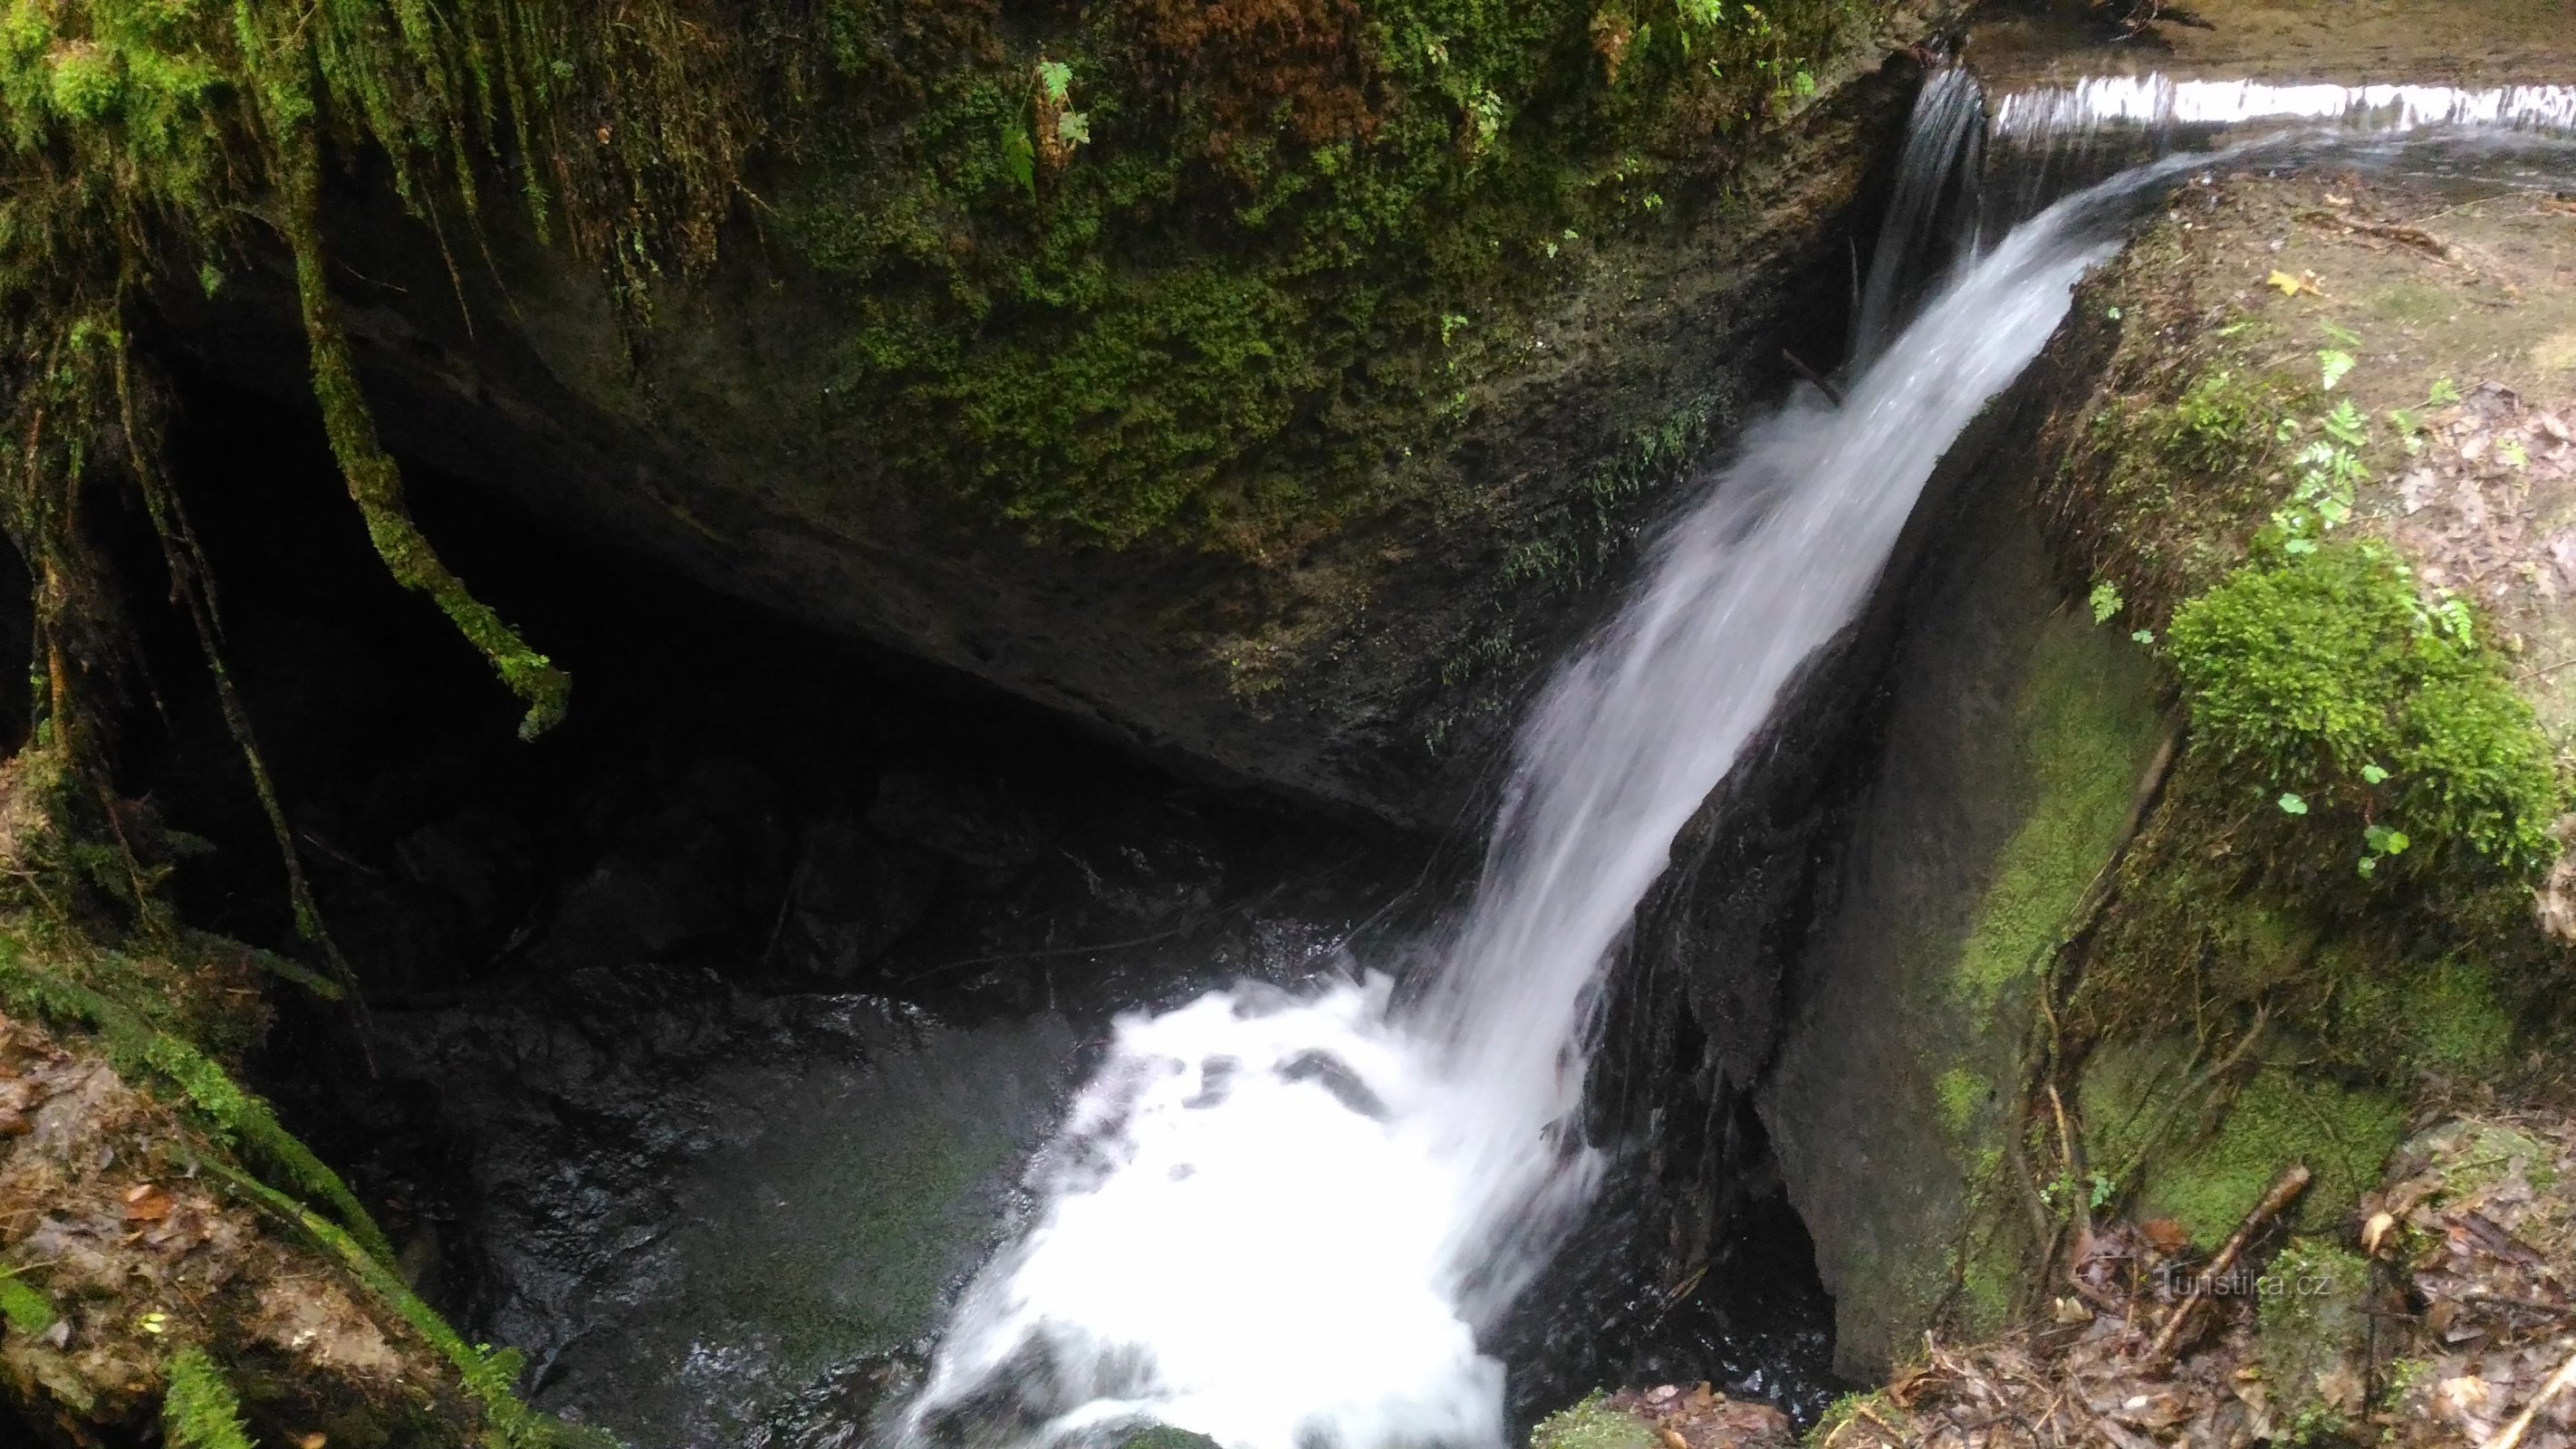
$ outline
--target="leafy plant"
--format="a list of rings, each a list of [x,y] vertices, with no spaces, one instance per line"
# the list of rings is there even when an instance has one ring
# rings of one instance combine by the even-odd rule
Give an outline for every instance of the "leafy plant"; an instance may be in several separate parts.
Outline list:
[[[2093,620],[2096,625],[2103,624],[2120,612],[2124,604],[2121,593],[2113,583],[2106,579],[2097,581],[2092,588],[2088,601]]]
[[[2356,359],[2351,353],[2340,350],[2322,350],[2317,355],[2324,389],[2331,391],[2347,376],[2356,365]]]

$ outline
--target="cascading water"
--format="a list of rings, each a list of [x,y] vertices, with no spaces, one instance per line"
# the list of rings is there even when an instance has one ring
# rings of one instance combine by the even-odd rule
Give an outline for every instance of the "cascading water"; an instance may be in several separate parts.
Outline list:
[[[1250,984],[1118,1025],[1109,1056],[1028,1180],[1040,1202],[1031,1225],[970,1285],[901,1432],[934,1442],[1045,1443],[1149,1419],[1208,1435],[1233,1449],[1501,1444],[1504,1372],[1476,1340],[1547,1260],[1597,1181],[1602,1159],[1571,1128],[1585,1077],[1584,1035],[1603,964],[1666,863],[1675,836],[1730,769],[1797,669],[1856,615],[1937,461],[1977,410],[2037,354],[2083,270],[2116,243],[2122,202],[2147,184],[2134,176],[2060,203],[1966,266],[1855,382],[1842,409],[1801,402],[1752,430],[1698,507],[1662,538],[1634,600],[1549,686],[1519,734],[1514,769],[1468,913],[1419,998],[1398,1005],[1388,978],[1370,972],[1306,998]],[[1957,127],[1917,163],[1945,173],[1968,134]]]

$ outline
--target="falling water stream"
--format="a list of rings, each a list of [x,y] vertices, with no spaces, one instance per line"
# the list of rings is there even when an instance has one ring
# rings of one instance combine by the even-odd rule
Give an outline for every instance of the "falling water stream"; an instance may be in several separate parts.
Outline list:
[[[1861,322],[1861,370],[1840,408],[1810,394],[1754,428],[1654,549],[1640,585],[1616,619],[1562,667],[1526,719],[1472,902],[1413,992],[1355,961],[1342,983],[1304,996],[1247,984],[1118,1024],[1108,1055],[1027,1177],[1033,1207],[1020,1233],[971,1283],[898,1430],[917,1442],[987,1444],[1056,1443],[1154,1420],[1206,1435],[1233,1449],[1442,1445],[1481,1449],[1504,1442],[1504,1369],[1478,1343],[1563,1241],[1603,1173],[1604,1157],[1575,1127],[1601,973],[1684,826],[1737,761],[1798,671],[1862,609],[1935,465],[1977,412],[2032,360],[2065,311],[2073,285],[2199,155],[2149,162],[2055,202],[1982,248],[1951,183],[1990,133],[1974,82],[1954,71],[1927,85]],[[2201,102],[2146,86],[2005,108],[2045,131],[2092,128],[2132,109],[2171,119]],[[2519,105],[2460,107],[2411,93],[2300,113],[2345,116],[2364,103],[2405,124]],[[1901,330],[1908,259],[1937,244],[1958,254]]]
[[[1699,505],[1661,540],[1632,602],[1556,676],[1527,719],[1472,903],[1423,991],[1399,1003],[1389,978],[1369,971],[1311,997],[1241,985],[1164,1014],[1122,1019],[1109,1055],[1029,1179],[1043,1206],[967,1291],[907,1422],[914,1433],[973,1442],[1044,1441],[1150,1418],[1249,1449],[1332,1443],[1486,1446],[1503,1442],[1503,1367],[1477,1341],[1546,1261],[1599,1179],[1602,1155],[1572,1130],[1585,1076],[1584,1036],[1604,963],[1667,861],[1672,841],[1768,717],[1784,684],[1860,610],[1936,462],[1973,415],[2029,362],[2059,320],[2075,280],[2114,246],[2143,176],[2134,174],[2064,201],[1963,267],[1852,385],[1844,407],[1808,400],[1753,428]]]

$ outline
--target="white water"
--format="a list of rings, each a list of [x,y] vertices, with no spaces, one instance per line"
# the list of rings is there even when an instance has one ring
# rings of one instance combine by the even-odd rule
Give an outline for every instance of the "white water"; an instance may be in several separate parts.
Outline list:
[[[2474,90],[2435,85],[2274,84],[2236,80],[2177,80],[2153,73],[2135,77],[2095,77],[2065,87],[2045,87],[2005,94],[1991,102],[1994,132],[2002,136],[2065,135],[2112,125],[2150,129],[2181,127],[2232,127],[2265,120],[2336,123],[2368,132],[2404,132],[2442,124],[2561,132],[2576,131],[2576,85],[2519,85]]]
[[[972,1283],[903,1426],[907,1439],[984,1444],[1053,1442],[1141,1416],[1209,1435],[1232,1449],[1501,1445],[1503,1369],[1475,1343],[1556,1247],[1599,1176],[1600,1155],[1569,1140],[1585,1072],[1583,1041],[1603,964],[1666,863],[1675,836],[1736,761],[1799,666],[1855,617],[1938,459],[1983,403],[2027,365],[2063,313],[2072,283],[2117,240],[2100,214],[2135,182],[2115,182],[2052,208],[1965,269],[1852,385],[1844,409],[1802,402],[1749,431],[1739,455],[1655,549],[1645,581],[1617,620],[1560,671],[1528,719],[1471,910],[1419,1002],[1395,1008],[1386,978],[1370,974],[1304,999],[1249,984],[1119,1024],[1109,1058],[1028,1180],[1041,1204],[1032,1226]]]

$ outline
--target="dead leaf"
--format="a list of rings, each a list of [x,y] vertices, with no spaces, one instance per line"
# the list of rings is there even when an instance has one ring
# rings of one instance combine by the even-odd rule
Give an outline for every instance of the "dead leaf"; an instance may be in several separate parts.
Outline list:
[[[2279,269],[2274,269],[2266,279],[2265,285],[2278,290],[2285,297],[2295,297],[2303,293],[2320,296],[2325,294],[2311,277],[2301,277]]]
[[[2381,1249],[2390,1239],[2396,1228],[2396,1218],[2390,1213],[2382,1211],[2372,1215],[2363,1228],[2362,1242],[2366,1252],[2374,1256],[2378,1255]]]
[[[125,1196],[124,1216],[129,1222],[158,1222],[170,1214],[173,1204],[168,1195],[155,1185],[146,1182],[129,1191]]]
[[[2190,1246],[2190,1234],[2178,1221],[2170,1218],[2159,1218],[2141,1225],[2140,1232],[2158,1250],[2169,1255],[2180,1253]]]

